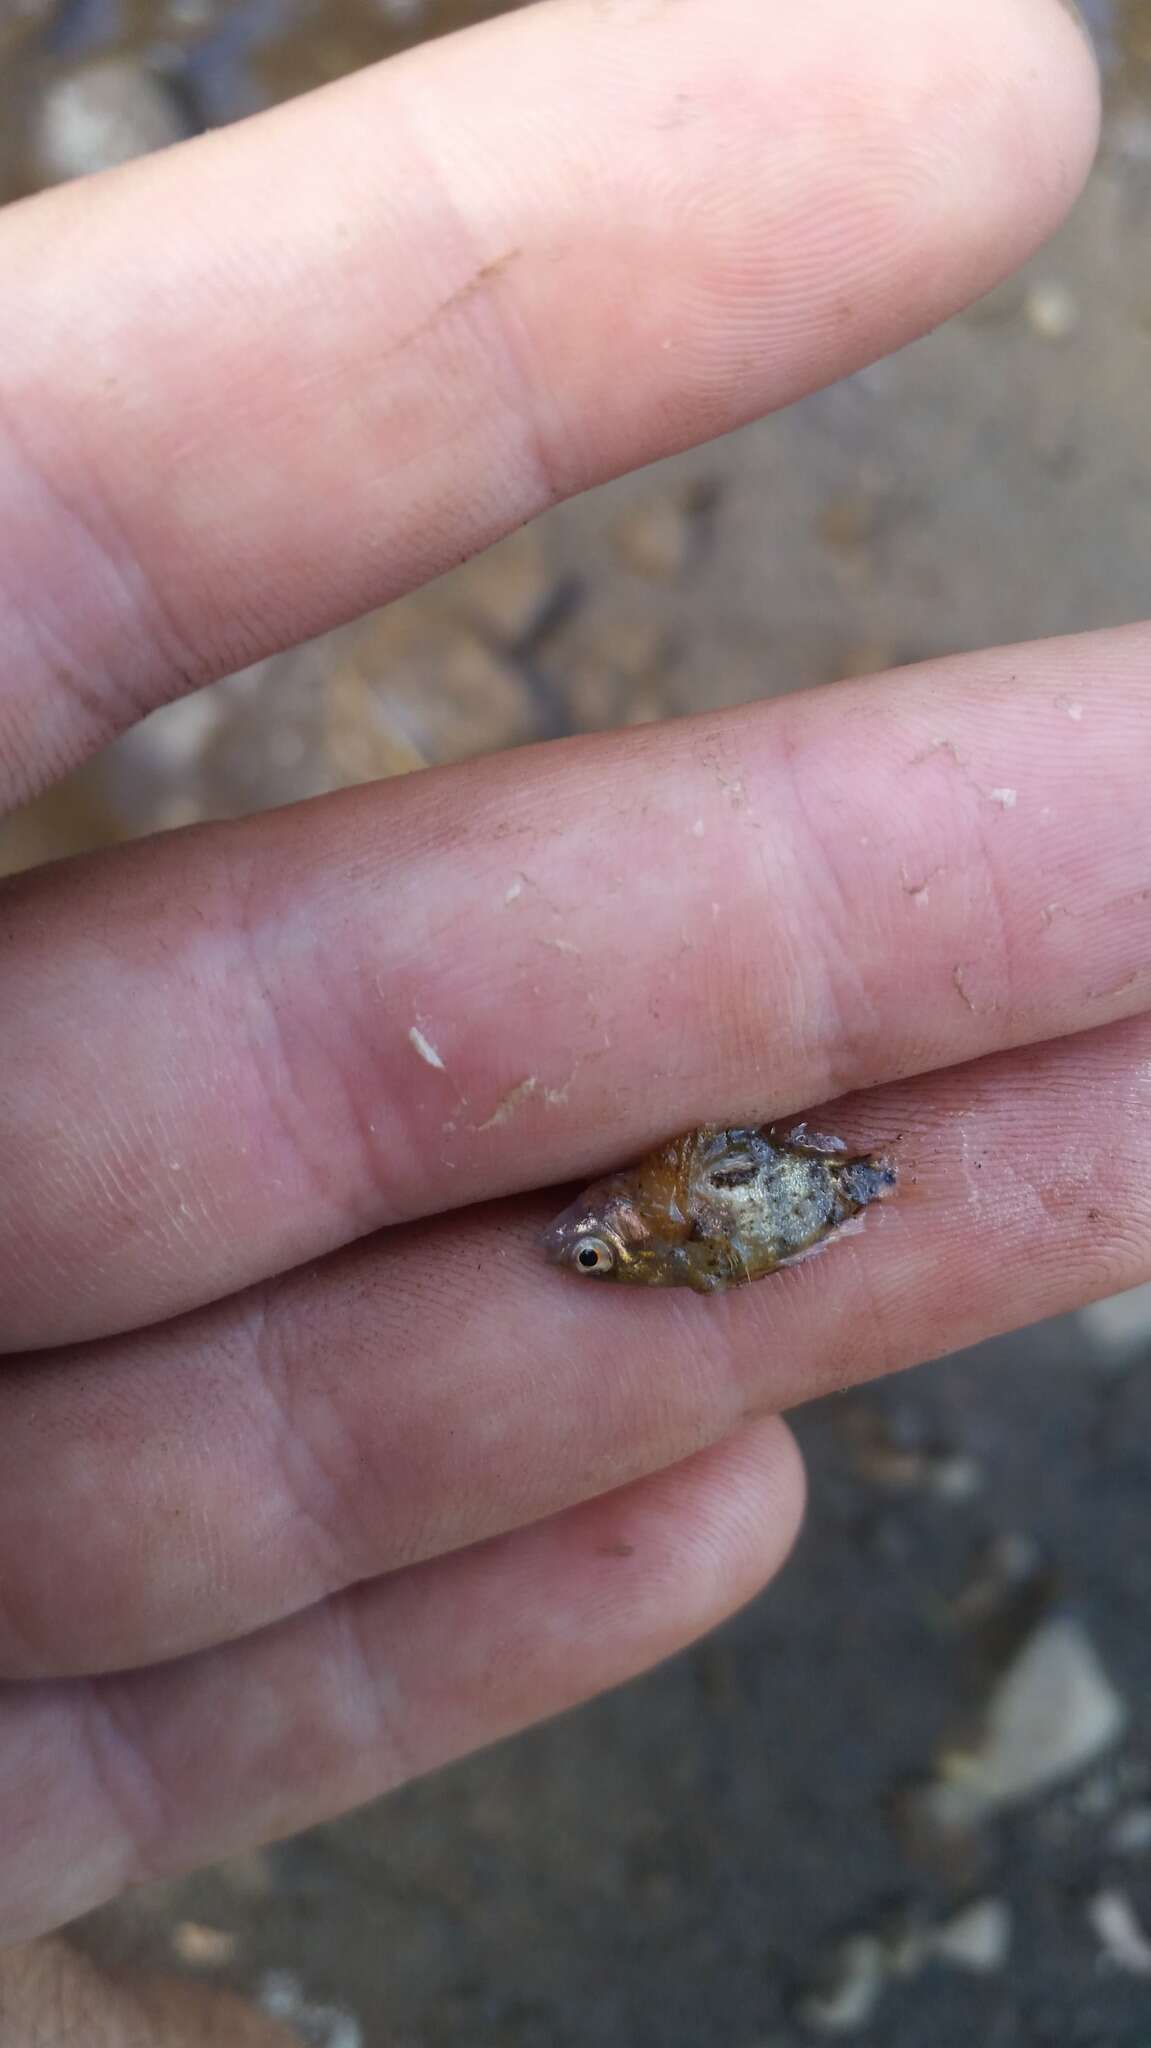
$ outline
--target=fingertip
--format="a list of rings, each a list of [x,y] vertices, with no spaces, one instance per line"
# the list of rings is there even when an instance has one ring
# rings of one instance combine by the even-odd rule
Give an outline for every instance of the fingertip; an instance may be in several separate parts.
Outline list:
[[[807,1479],[802,1455],[792,1430],[780,1417],[772,1415],[751,1421],[709,1455],[714,1465],[708,1476],[723,1548],[725,1574],[716,1590],[726,1592],[734,1609],[780,1571],[798,1538],[806,1505]]]
[[[660,1632],[670,1632],[664,1653],[705,1633],[756,1595],[780,1570],[795,1543],[803,1517],[807,1485],[801,1455],[789,1426],[776,1416],[752,1420],[721,1442],[620,1493],[578,1510],[594,1524],[593,1549],[621,1548],[635,1564],[625,1594],[632,1629],[646,1613],[650,1661]]]
[[[1101,115],[1100,75],[1091,39],[1072,0],[980,0],[977,6],[965,9],[988,111],[987,132],[992,146],[987,160],[985,202],[1002,223],[1003,251],[1009,269],[1029,256],[1058,226],[1079,195],[1094,162],[1099,140]]]

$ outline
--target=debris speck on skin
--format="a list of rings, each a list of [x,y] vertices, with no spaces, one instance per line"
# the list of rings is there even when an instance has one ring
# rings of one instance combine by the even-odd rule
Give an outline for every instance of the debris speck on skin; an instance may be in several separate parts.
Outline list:
[[[575,943],[564,938],[552,937],[545,937],[539,942],[562,954],[578,957],[582,957],[581,950]]]
[[[705,826],[703,818],[699,817],[695,821],[692,827],[692,836],[699,838],[703,838],[705,831]]]
[[[964,979],[964,971],[961,964],[956,964],[953,969],[952,978],[954,988],[968,1009],[975,1015],[976,1007],[965,986]]]
[[[1100,1943],[1105,1957],[1114,1966],[1133,1976],[1151,1977],[1151,1941],[1139,1920],[1132,1902],[1126,1893],[1117,1889],[1105,1889],[1096,1894],[1087,1905],[1087,1918]]]
[[[1018,799],[1018,792],[1014,788],[1006,787],[992,789],[989,793],[990,800],[1006,809],[1011,809],[1016,806]]]
[[[176,1923],[171,1935],[171,1945],[174,1952],[184,1963],[194,1967],[211,1968],[226,1965],[234,1958],[238,1947],[237,1937],[231,1932],[190,1921]]]
[[[919,753],[913,757],[909,765],[915,767],[922,765],[941,752],[948,754],[957,766],[962,768],[966,766],[964,758],[953,741],[945,737],[938,737]]]
[[[528,1076],[508,1091],[488,1118],[474,1128],[477,1134],[483,1134],[506,1123],[526,1101],[538,1095],[548,1106],[557,1106],[567,1101],[572,1076],[561,1088],[545,1087],[536,1076]]]
[[[1067,716],[1072,720],[1076,722],[1081,721],[1084,715],[1084,706],[1077,702],[1066,705]]]
[[[409,1041],[422,1060],[431,1067],[439,1071],[445,1071],[445,1063],[438,1051],[425,1034],[417,1025],[413,1025],[408,1032]]]
[[[901,866],[900,871],[901,885],[904,893],[920,907],[925,907],[930,899],[930,885],[943,871],[942,866],[936,866],[917,880],[910,876],[905,867]]]
[[[505,905],[509,905],[516,901],[523,893],[524,885],[523,877],[517,877],[510,885],[505,893],[504,900]]]

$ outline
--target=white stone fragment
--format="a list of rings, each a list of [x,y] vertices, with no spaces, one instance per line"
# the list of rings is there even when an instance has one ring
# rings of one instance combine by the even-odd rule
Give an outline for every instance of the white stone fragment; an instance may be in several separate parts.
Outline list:
[[[1032,329],[1040,339],[1051,342],[1060,342],[1070,337],[1079,323],[1079,307],[1074,294],[1066,284],[1059,280],[1051,279],[1034,285],[1027,295],[1025,306],[1026,317]]]
[[[975,1816],[1026,1800],[1086,1768],[1120,1738],[1127,1724],[1127,1713],[1082,1625],[1068,1616],[1055,1616],[1039,1625],[1000,1680],[988,1706],[982,1742],[972,1750],[950,1752],[943,1760],[942,1776],[965,1794]]]
[[[1109,1962],[1126,1973],[1151,1978],[1151,1944],[1128,1895],[1117,1889],[1105,1889],[1094,1895],[1087,1905],[1087,1917]]]
[[[884,1946],[877,1937],[868,1933],[860,1933],[843,1940],[831,1960],[825,1985],[804,1995],[796,2007],[796,2016],[809,2031],[826,2036],[843,2035],[861,2030],[872,2017],[885,1985],[887,1970]]]
[[[1002,1899],[988,1897],[974,1901],[961,1909],[935,1929],[929,1940],[929,1952],[941,1961],[976,1974],[991,1974],[1005,1967],[1010,1951],[1013,1927],[1010,1905]]]
[[[32,147],[38,181],[51,185],[118,165],[179,141],[187,131],[176,102],[161,80],[133,58],[115,57],[87,65],[50,83],[38,107]]]

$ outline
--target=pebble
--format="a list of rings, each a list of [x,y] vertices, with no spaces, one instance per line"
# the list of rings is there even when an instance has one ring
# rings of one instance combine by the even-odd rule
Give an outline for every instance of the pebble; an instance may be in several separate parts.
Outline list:
[[[1025,315],[1034,333],[1044,341],[1057,342],[1065,340],[1073,334],[1079,323],[1079,308],[1076,298],[1068,286],[1056,279],[1035,284],[1028,292],[1024,302]]]
[[[1095,1894],[1087,1905],[1087,1918],[1101,1945],[1104,1955],[1113,1966],[1131,1975],[1151,1978],[1151,1944],[1129,1896],[1119,1889],[1105,1889]]]
[[[175,100],[161,80],[144,65],[129,58],[107,58],[55,79],[46,89],[35,115],[31,138],[31,174],[36,185],[53,185],[119,165],[177,142],[191,132]]]
[[[870,2024],[889,1980],[914,1978],[932,1961],[974,1974],[991,1975],[1006,1966],[1014,1927],[1008,1902],[994,1897],[977,1898],[933,1926],[913,1907],[882,1929],[860,1930],[833,1944],[816,1981],[796,2002],[795,2017],[811,2033],[827,2036],[855,2033]]]
[[[1011,1908],[1006,1901],[991,1896],[972,1901],[938,1926],[929,1937],[928,1953],[944,1963],[977,1974],[992,1974],[1005,1966],[1010,1952],[1013,1928]]]
[[[887,1980],[888,1970],[884,1944],[875,1934],[861,1933],[843,1939],[830,1955],[821,1985],[804,1993],[795,2005],[796,2019],[811,2032],[826,2036],[842,2035],[863,2029],[874,2014]]]
[[[228,1931],[191,1921],[181,1921],[172,1929],[171,1946],[179,1959],[190,1966],[208,1968],[224,1966],[234,1958],[238,1945],[237,1937]]]
[[[278,1970],[267,1973],[260,1987],[259,2004],[270,2017],[284,2020],[294,2027],[308,2048],[362,2048],[362,2031],[357,2020],[336,2006],[314,2002],[307,1997],[298,1980],[291,1972]]]

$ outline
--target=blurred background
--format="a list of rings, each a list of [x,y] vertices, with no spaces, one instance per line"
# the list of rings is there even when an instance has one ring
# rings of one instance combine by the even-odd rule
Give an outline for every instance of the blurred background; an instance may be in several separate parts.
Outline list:
[[[246,1990],[321,2048],[780,2048],[840,2036],[902,2048],[1151,2048],[1151,1288],[802,1415],[814,1494],[805,1538],[779,1586],[715,1638],[631,1688],[332,1827],[93,1916],[82,1937],[104,1956],[138,1956]],[[776,419],[560,509],[411,599],[157,714],[55,794],[0,827],[0,873],[108,840],[255,808],[532,739],[728,704],[960,649],[1125,621],[1151,611],[1151,0],[1087,0],[1108,87],[1105,147],[1075,219],[1031,267],[937,334]],[[8,200],[228,121],[490,12],[483,0],[0,0],[0,196]]]

